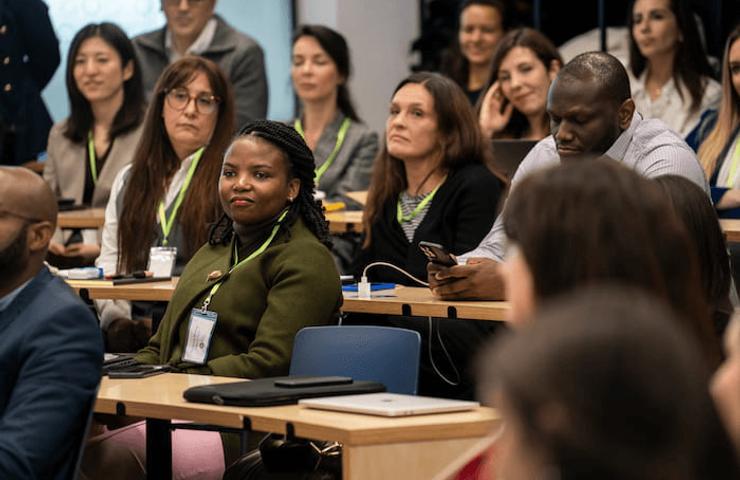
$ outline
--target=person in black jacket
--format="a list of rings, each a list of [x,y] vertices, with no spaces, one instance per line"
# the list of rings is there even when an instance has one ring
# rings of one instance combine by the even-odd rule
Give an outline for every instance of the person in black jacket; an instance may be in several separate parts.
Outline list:
[[[419,279],[425,279],[427,260],[419,248],[419,241],[428,241],[440,244],[453,254],[461,254],[481,240],[493,224],[505,181],[486,167],[491,155],[488,144],[480,133],[474,113],[460,87],[451,80],[438,74],[418,72],[403,80],[394,92],[387,121],[385,146],[376,160],[363,222],[365,235],[357,267],[358,274],[369,264],[379,261],[391,263]],[[433,363],[451,364],[445,380],[436,371],[436,365],[430,363],[428,372],[422,365],[419,393],[458,397],[472,396],[472,392],[458,374],[466,369],[469,358],[490,327],[484,322],[462,322],[454,320],[435,320],[431,326],[442,340],[434,342],[434,348],[439,348],[442,356],[449,352],[450,362],[441,359]],[[409,278],[387,267],[375,266],[367,271],[369,280],[415,285]],[[425,322],[400,320],[400,326],[421,328],[423,339],[432,332]]]
[[[0,164],[19,165],[36,159],[38,153],[45,151],[52,120],[40,94],[52,77],[60,62],[59,44],[50,21],[46,4],[40,0],[26,0],[22,1],[2,0],[0,4]]]

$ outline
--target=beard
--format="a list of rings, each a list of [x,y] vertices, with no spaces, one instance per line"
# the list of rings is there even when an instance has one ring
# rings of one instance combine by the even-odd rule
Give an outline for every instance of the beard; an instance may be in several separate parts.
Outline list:
[[[25,269],[28,260],[27,241],[27,235],[28,225],[24,225],[14,240],[6,247],[0,251],[0,275],[4,278],[14,278],[20,272]]]

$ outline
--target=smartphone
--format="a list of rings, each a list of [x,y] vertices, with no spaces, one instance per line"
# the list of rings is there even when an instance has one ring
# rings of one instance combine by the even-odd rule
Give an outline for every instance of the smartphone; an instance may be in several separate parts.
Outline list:
[[[457,265],[457,260],[451,253],[447,252],[442,245],[425,241],[419,241],[419,247],[429,261],[446,267]]]
[[[336,376],[298,376],[275,380],[275,386],[290,388],[295,388],[321,386],[349,384],[353,382],[352,377]]]
[[[120,370],[113,370],[108,372],[109,378],[142,378],[160,374],[170,371],[170,365],[136,365],[131,367]]]

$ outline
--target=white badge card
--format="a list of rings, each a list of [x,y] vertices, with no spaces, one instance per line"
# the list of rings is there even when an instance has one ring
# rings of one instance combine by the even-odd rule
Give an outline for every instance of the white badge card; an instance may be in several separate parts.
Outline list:
[[[164,278],[171,277],[173,273],[177,252],[177,247],[152,247],[150,250],[149,260],[147,270],[153,272],[153,276],[157,278]]]
[[[217,313],[200,309],[193,309],[190,316],[187,334],[187,341],[184,352],[181,360],[200,365],[204,364],[207,358],[211,339],[217,320]]]

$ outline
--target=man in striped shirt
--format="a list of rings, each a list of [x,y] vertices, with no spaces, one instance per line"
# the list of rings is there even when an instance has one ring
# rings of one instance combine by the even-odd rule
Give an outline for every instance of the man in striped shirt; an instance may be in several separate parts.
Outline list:
[[[547,106],[551,121],[551,135],[539,142],[522,161],[511,182],[511,190],[527,175],[538,170],[556,165],[562,161],[586,161],[592,157],[605,155],[649,178],[665,175],[683,176],[709,192],[708,184],[693,151],[679,136],[659,120],[645,120],[636,112],[630,91],[629,79],[623,65],[614,57],[604,52],[588,52],[576,57],[563,67],[550,89]],[[503,283],[498,268],[503,259],[506,240],[503,225],[505,206],[491,230],[477,248],[459,258],[460,265],[446,268],[430,263],[428,269],[430,287],[436,296],[446,299],[503,299]]]

